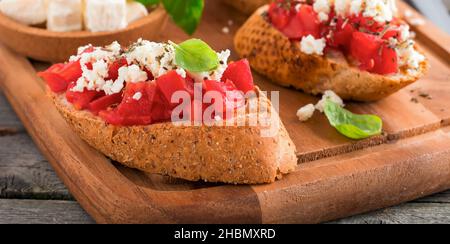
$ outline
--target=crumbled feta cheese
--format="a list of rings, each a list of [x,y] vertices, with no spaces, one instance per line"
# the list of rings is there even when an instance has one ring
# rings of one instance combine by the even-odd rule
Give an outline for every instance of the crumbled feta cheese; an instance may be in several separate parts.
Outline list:
[[[416,70],[420,67],[420,63],[422,63],[425,59],[425,57],[414,48],[414,41],[411,40],[401,46],[397,49],[397,53],[399,58],[399,66],[407,66],[409,70],[410,69]]]
[[[401,25],[399,28],[400,32],[400,36],[399,37],[400,41],[406,41],[411,38],[410,33],[410,27],[407,25]]]
[[[224,73],[228,66],[228,59],[231,53],[230,50],[226,50],[219,53],[218,54],[219,61],[219,65],[216,69],[216,70],[211,71],[194,73],[195,72],[189,72],[190,76],[197,82],[201,82],[206,79],[207,80],[211,80],[220,81]]]
[[[371,17],[376,21],[382,23],[386,22],[387,21],[392,21],[393,17],[394,17],[394,13],[392,9],[390,1],[382,0],[367,0],[366,3],[366,7],[363,13],[364,18],[365,17]]]
[[[125,54],[128,63],[135,63],[142,67],[146,68],[152,73],[155,78],[157,78],[165,74],[170,71],[179,69],[175,61],[175,50],[173,46],[169,44],[165,43],[160,43],[152,42],[144,40],[139,40],[129,52]],[[187,76],[183,76],[184,79]],[[184,73],[180,71],[181,74]]]
[[[408,21],[412,24],[411,25],[417,26],[421,26],[425,24],[425,20],[421,18],[417,17],[418,18],[413,18]]]
[[[390,37],[392,38],[389,38],[388,42],[390,47],[395,48],[398,44],[398,40],[396,38]]]
[[[113,94],[118,93],[124,88],[126,82],[132,83],[143,82],[141,81],[146,81],[148,77],[146,72],[141,70],[139,66],[138,66],[134,64],[133,65],[121,67],[118,71],[118,76],[117,80],[112,83],[107,83],[103,88],[106,94],[109,95]]]
[[[299,12],[302,6],[302,4],[298,3],[300,4],[296,4],[295,7],[296,12]]]
[[[363,0],[353,0],[352,2],[351,0],[350,9],[350,14],[353,15],[357,15],[361,12],[363,5]]]
[[[350,0],[335,0],[334,7],[335,5],[335,11],[338,16],[347,16],[347,14],[349,10],[350,4]]]
[[[306,54],[312,54],[323,55],[323,51],[326,45],[326,42],[324,38],[319,39],[315,39],[312,35],[308,35],[308,36],[302,38],[300,45],[301,49],[302,52]]]
[[[315,106],[313,104],[309,104],[299,109],[296,114],[300,121],[304,122],[310,119],[313,115],[315,111]]]
[[[142,93],[140,92],[136,92],[133,96],[132,98],[137,101],[139,101],[142,97]]]
[[[412,11],[408,9],[409,10],[405,10],[404,12],[404,16],[407,18],[409,18],[413,16],[413,12]]]
[[[313,5],[313,8],[316,13],[318,13],[319,20],[323,22],[327,21],[329,18],[329,14],[331,10],[331,8],[329,0],[316,0]]]
[[[315,108],[321,112],[324,112],[324,108],[326,100],[328,99],[340,106],[342,107],[346,106],[345,105],[342,99],[334,92],[330,90],[328,90],[324,92],[324,93],[321,100],[315,105]]]
[[[116,42],[107,47],[111,48],[94,48],[93,52],[84,53],[85,49],[92,46],[87,46],[83,47],[78,50],[79,55],[71,58],[71,61],[79,60],[82,71],[82,75],[76,82],[75,86],[71,90],[75,92],[83,92],[85,88],[88,90],[93,90],[100,91],[104,89],[103,87],[106,83],[105,79],[107,78],[108,74],[108,67],[109,63],[111,63],[115,56],[119,55],[121,50],[119,44]],[[87,64],[92,64],[92,69],[88,68]]]

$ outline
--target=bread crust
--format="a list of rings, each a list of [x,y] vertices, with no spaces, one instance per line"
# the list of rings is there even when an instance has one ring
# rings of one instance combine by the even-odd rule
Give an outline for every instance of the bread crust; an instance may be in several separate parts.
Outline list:
[[[150,173],[166,175],[191,181],[203,180],[210,182],[221,182],[235,184],[253,184],[270,183],[295,169],[297,162],[295,147],[278,115],[273,118],[280,123],[278,136],[270,138],[260,137],[262,126],[234,126],[230,127],[216,126],[178,126],[171,123],[163,123],[144,126],[115,126],[107,123],[99,117],[87,111],[78,111],[66,100],[64,95],[58,95],[49,91],[48,93],[52,98],[57,108],[74,131],[84,140],[93,147],[112,159],[126,166]],[[264,95],[259,102],[269,102]]]
[[[342,53],[338,52],[329,52],[326,57],[315,55],[307,55],[300,51],[300,42],[292,42],[264,19],[264,13],[269,9],[267,5],[258,9],[238,31],[234,40],[235,48],[241,57],[247,58],[254,69],[282,86],[291,86],[314,95],[322,93],[327,90],[332,90],[344,99],[360,101],[375,101],[386,97],[396,92],[402,88],[418,80],[428,70],[428,61],[422,62],[418,71],[413,74],[400,74],[389,76],[375,74],[364,71],[350,65]]]
[[[273,0],[222,0],[222,1],[238,10],[243,13],[250,15],[256,10],[260,7],[266,4],[268,4]]]

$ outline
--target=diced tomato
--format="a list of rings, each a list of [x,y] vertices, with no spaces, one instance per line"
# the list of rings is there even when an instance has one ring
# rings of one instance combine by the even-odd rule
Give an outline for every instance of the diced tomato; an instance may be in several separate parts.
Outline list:
[[[64,64],[56,64],[52,66],[47,70],[43,72],[39,72],[38,75],[40,77],[45,81],[51,90],[52,91],[56,93],[63,92],[67,89],[68,84],[65,79],[62,78],[58,73],[64,66]]]
[[[97,114],[101,111],[107,109],[113,105],[118,104],[121,102],[122,98],[122,93],[117,93],[115,94],[109,95],[101,97],[95,100],[88,105],[88,108],[92,113]]]
[[[373,69],[375,65],[375,58],[380,49],[382,42],[380,38],[373,35],[361,32],[354,32],[352,36],[350,47],[350,53],[354,58],[360,62],[360,69],[369,71]]]
[[[73,61],[75,62],[70,62],[65,65],[58,73],[64,79],[69,83],[77,81],[82,75],[82,70],[79,61]]]
[[[192,89],[189,89],[187,85],[186,80],[181,77],[176,71],[169,71],[169,72],[162,76],[156,79],[156,83],[158,88],[162,93],[167,102],[171,103],[171,99],[174,93],[178,91],[184,91],[188,92],[191,96]],[[178,104],[172,104],[174,108]]]
[[[400,35],[400,33],[398,29],[396,28],[390,28],[390,29],[386,31],[382,38],[386,40],[389,40],[391,38],[399,39]]]
[[[101,92],[85,90],[82,92],[75,92],[71,90],[75,85],[74,81],[71,84],[70,83],[66,92],[66,99],[76,108],[74,109],[81,110],[86,109],[91,101],[92,101],[97,97],[101,96],[102,94]]]
[[[125,57],[114,62],[109,66],[108,71],[108,78],[107,76],[106,80],[116,80],[118,77],[118,70],[122,67],[128,65],[127,60],[126,61]]]
[[[124,117],[118,114],[117,110],[113,110],[109,111],[100,111],[98,115],[108,123],[113,125],[128,126],[144,125],[148,125],[152,123],[151,117],[149,116],[132,116]]]
[[[397,73],[398,69],[398,60],[396,51],[388,46],[387,44],[383,44],[381,48],[381,53],[378,53],[375,59],[375,65],[372,71],[374,73],[386,75],[387,74]]]
[[[235,62],[229,64],[222,77],[222,81],[224,82],[228,80],[231,80],[237,88],[239,90],[245,93],[249,92],[254,90],[254,85],[253,76],[251,70],[250,65],[247,59],[242,59],[242,60]]]
[[[151,101],[146,91],[147,87],[147,82],[139,82],[137,83],[127,83],[124,92],[122,101],[117,108],[118,114],[124,117],[135,116],[151,116]]]
[[[288,23],[281,31],[289,38],[295,40],[300,40],[302,37],[310,35],[314,36],[316,38],[320,38],[320,22],[316,14],[313,9],[311,5],[302,5],[299,11],[294,15],[293,15]]]
[[[57,64],[53,65],[45,71],[37,73],[38,75],[45,80],[47,84],[53,92],[57,93],[65,91],[70,83],[74,82],[80,78],[82,74],[81,66],[78,61],[74,61],[76,62],[71,62],[67,64]]]
[[[268,14],[269,18],[271,22],[277,29],[282,30],[284,29],[290,20],[291,16],[291,10],[279,6],[279,3],[274,2],[270,4]]]
[[[166,100],[162,94],[162,93],[157,87],[155,83],[151,83],[147,88],[147,93],[150,98],[151,98],[152,102],[152,118],[153,122],[161,122],[169,120],[171,118],[172,110],[172,105],[166,101]]]
[[[341,18],[339,18],[336,25],[336,29],[333,33],[331,37],[332,38],[328,40],[328,44],[332,46],[333,47],[339,47],[344,49],[346,52],[349,48],[352,37],[353,34],[356,30],[351,23],[347,22],[346,22]]]

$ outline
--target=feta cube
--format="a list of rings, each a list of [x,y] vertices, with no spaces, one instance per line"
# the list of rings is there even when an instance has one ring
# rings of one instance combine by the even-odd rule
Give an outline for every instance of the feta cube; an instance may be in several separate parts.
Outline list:
[[[47,18],[47,0],[2,0],[0,3],[0,12],[9,17],[21,23],[29,25],[34,25],[41,24],[45,22]]]
[[[86,0],[85,7],[85,14],[84,18],[86,27],[89,30],[93,32],[108,31],[113,31],[122,29],[127,26],[127,13],[126,0]]]
[[[82,0],[49,0],[48,6],[47,19],[47,29],[53,31],[61,32],[82,30]]]
[[[148,15],[148,11],[146,7],[141,3],[133,1],[127,3],[127,22],[130,23],[131,23],[139,19]]]

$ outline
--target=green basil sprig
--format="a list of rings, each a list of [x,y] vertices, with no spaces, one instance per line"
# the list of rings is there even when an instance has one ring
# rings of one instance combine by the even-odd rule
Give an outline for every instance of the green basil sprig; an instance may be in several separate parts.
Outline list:
[[[191,35],[195,32],[200,22],[202,15],[204,7],[204,0],[135,0],[142,3],[145,5],[153,5],[157,4],[162,3],[168,14],[170,15],[174,22],[188,34]]]
[[[378,135],[382,133],[382,128],[383,124],[381,118],[375,115],[360,115],[354,114],[333,102],[328,99],[325,104],[325,107],[324,111],[331,125],[337,129],[343,135],[352,139],[364,139],[373,136]]]
[[[209,71],[213,70],[217,68],[219,64],[219,59],[217,53],[206,43],[199,39],[191,39],[178,44],[172,42],[168,42],[175,48],[175,58],[176,64],[186,70],[193,72],[202,72]]]

